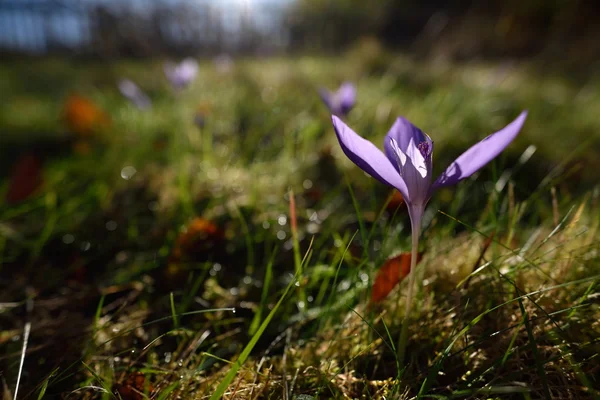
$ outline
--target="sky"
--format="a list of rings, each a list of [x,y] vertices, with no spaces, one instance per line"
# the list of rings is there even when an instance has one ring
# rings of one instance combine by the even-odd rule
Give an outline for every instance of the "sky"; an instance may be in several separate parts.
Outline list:
[[[281,9],[295,0],[57,0],[0,0],[0,48],[15,50],[22,50],[33,53],[43,53],[46,49],[46,33],[49,32],[64,45],[68,47],[75,47],[89,39],[86,34],[87,30],[87,20],[78,17],[76,13],[56,11],[51,13],[48,18],[34,8],[25,5],[30,4],[46,5],[58,2],[71,6],[78,6],[87,7],[99,5],[105,5],[109,7],[119,7],[126,6],[131,7],[142,12],[147,9],[149,4],[161,4],[175,7],[179,4],[197,5],[208,4],[223,11],[223,23],[236,25],[240,14],[245,13],[257,24],[269,24],[265,17],[274,14],[265,12],[267,10]]]

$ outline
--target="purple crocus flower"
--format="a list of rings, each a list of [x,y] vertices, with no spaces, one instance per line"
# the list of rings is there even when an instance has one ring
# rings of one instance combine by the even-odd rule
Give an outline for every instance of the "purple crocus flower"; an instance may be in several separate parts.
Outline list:
[[[123,79],[118,82],[118,87],[121,94],[133,103],[137,107],[140,109],[147,109],[151,107],[151,101],[147,95],[132,81],[128,79]]]
[[[412,227],[412,247],[411,266],[406,303],[406,310],[398,346],[399,360],[403,364],[407,338],[407,323],[412,303],[418,243],[421,227],[421,222],[425,207],[434,192],[441,187],[453,185],[475,173],[502,152],[518,134],[525,121],[527,114],[526,110],[503,129],[485,138],[460,155],[432,184],[432,165],[433,143],[430,137],[402,117],[398,118],[384,139],[385,154],[369,141],[359,136],[336,116],[332,116],[334,128],[342,149],[346,156],[364,171],[381,182],[395,188],[400,191],[407,205]]]
[[[196,77],[198,70],[198,65],[197,61],[191,58],[187,58],[178,64],[170,63],[171,62],[164,64],[164,71],[167,78],[175,89],[180,90],[188,86]]]
[[[332,114],[339,116],[344,116],[348,114],[355,104],[356,98],[356,88],[351,82],[344,82],[336,92],[331,92],[324,88],[319,89],[319,93],[323,101],[329,109]]]

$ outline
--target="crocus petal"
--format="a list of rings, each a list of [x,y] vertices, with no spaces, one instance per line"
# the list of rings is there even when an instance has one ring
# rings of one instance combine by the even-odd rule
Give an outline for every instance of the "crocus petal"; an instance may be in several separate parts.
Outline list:
[[[128,99],[140,109],[145,109],[151,107],[151,102],[147,95],[132,81],[128,79],[123,79],[118,83],[118,87],[122,95]]]
[[[119,80],[118,87],[120,91],[123,95],[124,96],[128,98],[133,97],[138,93],[138,89],[134,82],[131,81],[127,79]]]
[[[182,89],[191,83],[196,77],[198,70],[198,64],[196,60],[188,57],[179,64],[174,64],[170,62],[164,64],[163,68],[167,78],[176,89]]]
[[[356,99],[356,90],[353,84],[346,82],[340,88],[337,93],[337,99],[339,103],[340,110],[343,114],[347,114],[353,107],[355,103]]]
[[[392,138],[397,144],[399,149],[405,154],[408,150],[411,139],[418,146],[419,144],[424,142],[431,143],[431,140],[418,128],[411,123],[404,117],[399,117],[389,131],[384,140],[384,148],[387,156],[397,170],[399,171],[397,163],[395,162],[396,158],[396,154],[391,143]]]
[[[319,94],[322,100],[330,111],[334,114],[336,114],[333,109],[334,105],[333,104],[333,97],[332,95],[328,90],[324,88],[320,88],[319,90]]]
[[[425,158],[419,149],[417,144],[411,139],[408,147],[406,151],[408,156],[412,162],[413,166],[415,167],[415,171],[424,179],[429,173],[431,168],[428,168]]]
[[[198,64],[196,60],[191,58],[187,58],[179,65],[179,69],[178,71],[180,75],[180,79],[186,83],[184,84],[188,84],[195,79],[198,71]]]
[[[349,159],[355,163],[360,168],[381,182],[399,190],[405,198],[408,198],[408,191],[405,183],[393,166],[393,164],[374,144],[358,135],[336,116],[332,116],[333,125],[337,136],[343,151]]]
[[[490,135],[470,148],[457,158],[435,182],[432,186],[432,191],[445,186],[453,185],[462,180],[470,176],[484,166],[502,152],[512,141],[516,137],[524,123],[528,112],[524,111],[513,121],[503,129]]]

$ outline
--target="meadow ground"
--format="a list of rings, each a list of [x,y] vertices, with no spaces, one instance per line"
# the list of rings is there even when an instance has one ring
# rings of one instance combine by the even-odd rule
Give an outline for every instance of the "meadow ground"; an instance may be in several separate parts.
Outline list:
[[[210,60],[201,62],[198,78],[190,87],[175,93],[164,78],[161,61],[86,62],[53,59],[13,61],[0,63],[0,303],[0,373],[6,398],[12,398],[18,381],[19,398],[226,399],[427,398],[594,398],[600,396],[599,208],[600,132],[600,75],[569,77],[532,62],[472,63],[425,62],[398,55],[351,54],[333,58],[304,57],[236,60],[231,70],[220,72]],[[435,175],[474,142],[503,127],[525,108],[530,112],[521,134],[502,155],[469,180],[438,193],[428,205],[420,247],[423,257],[416,271],[420,287],[410,321],[407,366],[398,364],[395,348],[403,318],[406,281],[378,303],[370,302],[374,277],[388,258],[410,250],[410,227],[405,207],[391,197],[392,191],[369,177],[344,157],[335,137],[329,114],[316,93],[320,86],[334,88],[346,79],[357,83],[357,104],[346,120],[355,131],[379,145],[395,118],[402,114],[433,137]],[[118,93],[116,82],[121,78],[132,78],[154,101],[151,110],[138,110]]]

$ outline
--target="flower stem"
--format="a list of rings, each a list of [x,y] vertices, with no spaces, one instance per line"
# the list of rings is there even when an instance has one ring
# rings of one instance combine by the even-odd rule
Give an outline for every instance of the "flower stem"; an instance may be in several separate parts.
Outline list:
[[[412,239],[411,260],[409,276],[408,288],[405,306],[405,314],[403,319],[399,341],[397,346],[399,367],[402,368],[404,365],[406,348],[408,337],[408,328],[410,315],[414,294],[414,290],[416,278],[416,269],[418,254],[418,248],[421,223],[421,215],[411,215],[412,235]]]

